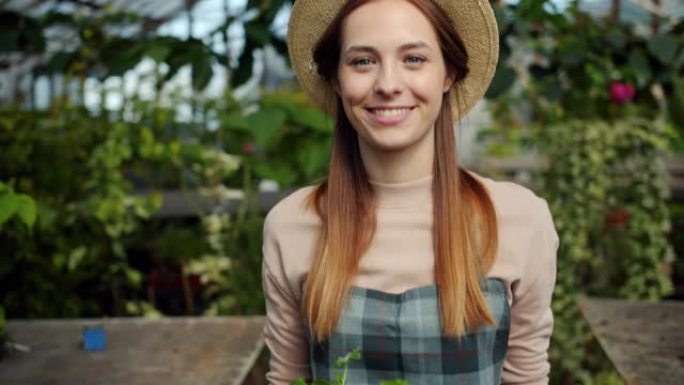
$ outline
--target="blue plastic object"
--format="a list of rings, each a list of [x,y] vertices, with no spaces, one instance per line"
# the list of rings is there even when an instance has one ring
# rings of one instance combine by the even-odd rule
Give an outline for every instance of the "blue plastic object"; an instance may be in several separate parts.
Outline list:
[[[83,331],[84,350],[94,352],[97,351],[104,351],[106,347],[106,335],[105,330],[103,326],[93,326],[89,327],[85,327]]]

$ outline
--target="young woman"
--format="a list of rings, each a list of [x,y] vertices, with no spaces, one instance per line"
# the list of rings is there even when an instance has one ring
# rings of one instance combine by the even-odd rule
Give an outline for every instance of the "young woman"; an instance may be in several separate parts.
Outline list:
[[[559,243],[546,202],[528,190],[512,183],[496,182],[458,167],[453,125],[481,99],[493,75],[498,55],[498,35],[492,11],[486,0],[296,0],[292,13],[289,33],[290,55],[301,86],[335,118],[335,132],[327,182],[297,190],[277,204],[267,217],[264,229],[263,281],[268,315],[263,336],[271,352],[269,383],[288,384],[296,378],[333,380],[336,359],[360,347],[361,359],[351,363],[346,384],[378,384],[380,380],[404,379],[411,384],[547,384],[549,368],[547,353],[553,322],[550,303],[555,280],[555,255]]]

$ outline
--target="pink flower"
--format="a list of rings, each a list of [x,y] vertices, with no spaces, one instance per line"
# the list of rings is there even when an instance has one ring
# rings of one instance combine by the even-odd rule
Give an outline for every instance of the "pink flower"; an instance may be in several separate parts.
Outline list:
[[[246,154],[254,154],[256,151],[256,146],[255,144],[251,142],[246,142],[248,143],[244,143],[242,147],[242,152]]]
[[[622,105],[625,104],[633,99],[635,95],[635,89],[631,84],[618,82],[613,82],[610,86],[610,97],[612,102]]]

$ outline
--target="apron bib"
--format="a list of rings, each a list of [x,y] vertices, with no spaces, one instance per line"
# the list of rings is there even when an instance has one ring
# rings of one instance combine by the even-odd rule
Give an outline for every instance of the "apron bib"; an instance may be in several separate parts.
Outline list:
[[[504,283],[497,279],[487,279],[482,286],[483,293],[496,325],[487,326],[468,332],[460,339],[442,336],[437,285],[414,288],[399,294],[393,294],[371,289],[352,287],[346,304],[341,313],[337,328],[333,334],[322,343],[317,343],[310,338],[310,362],[314,379],[333,381],[336,373],[343,371],[335,366],[336,360],[357,348],[361,350],[361,360],[352,360],[349,366],[346,383],[350,385],[378,385],[381,380],[404,379],[411,385],[427,384],[432,385],[489,385],[499,384],[501,372],[507,349],[510,323],[510,308],[506,298]]]

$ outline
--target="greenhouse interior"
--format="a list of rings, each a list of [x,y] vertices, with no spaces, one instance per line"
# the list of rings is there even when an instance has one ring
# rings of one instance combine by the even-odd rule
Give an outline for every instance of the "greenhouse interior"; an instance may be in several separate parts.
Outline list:
[[[263,275],[264,222],[271,208],[297,189],[327,180],[336,123],[299,85],[288,51],[288,22],[295,0],[0,0],[0,353],[0,384],[109,384],[167,382],[171,384],[267,384],[270,357],[262,335],[266,314]],[[680,0],[489,0],[499,32],[499,58],[493,79],[483,98],[467,116],[454,125],[459,165],[487,177],[522,185],[547,202],[559,240],[552,302],[553,329],[548,350],[549,384],[679,384],[684,373],[684,115],[684,3]],[[343,372],[357,358],[352,354],[340,358]]]

